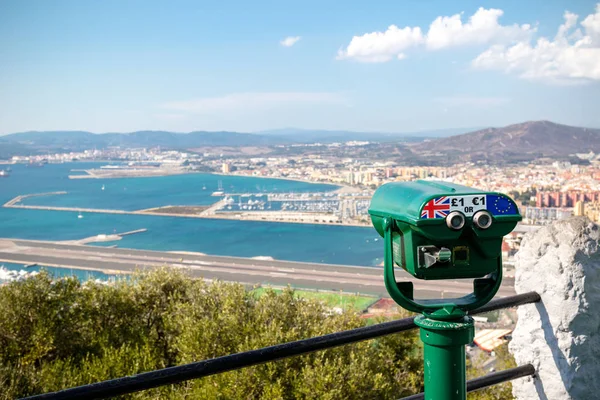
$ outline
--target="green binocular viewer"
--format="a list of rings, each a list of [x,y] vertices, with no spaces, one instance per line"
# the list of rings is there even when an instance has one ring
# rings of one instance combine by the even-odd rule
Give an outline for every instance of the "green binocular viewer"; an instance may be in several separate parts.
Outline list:
[[[502,276],[501,250],[503,237],[512,231],[521,217],[514,201],[504,194],[482,191],[465,186],[433,181],[390,182],[380,187],[372,197],[369,212],[373,225],[385,241],[384,274],[386,288],[393,299],[403,307],[416,312],[430,313],[449,305],[467,311],[487,303],[495,294],[499,288]],[[414,300],[412,282],[396,282],[394,271],[395,266],[402,268],[416,278],[427,280],[474,278],[474,292],[461,298],[438,300]]]

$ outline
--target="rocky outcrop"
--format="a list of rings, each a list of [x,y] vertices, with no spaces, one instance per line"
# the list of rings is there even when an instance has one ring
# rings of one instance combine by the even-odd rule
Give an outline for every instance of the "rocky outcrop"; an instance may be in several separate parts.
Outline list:
[[[518,308],[518,322],[509,347],[519,365],[530,363],[535,366],[537,373],[536,377],[520,379],[513,382],[513,393],[518,400],[543,399],[572,399],[576,400],[600,399],[600,254],[599,250],[600,228],[585,217],[577,217],[558,221],[525,237],[517,255],[515,285],[517,293],[536,291],[541,295],[542,303],[525,305]]]

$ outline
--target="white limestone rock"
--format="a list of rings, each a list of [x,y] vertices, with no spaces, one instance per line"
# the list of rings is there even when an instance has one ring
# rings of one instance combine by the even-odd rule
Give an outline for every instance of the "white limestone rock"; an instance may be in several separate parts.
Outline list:
[[[536,291],[541,295],[542,302],[518,307],[518,323],[509,347],[519,365],[532,363],[537,371],[536,377],[523,378],[513,381],[513,393],[518,400],[545,399],[553,400],[564,399],[582,400],[600,399],[600,254],[599,249],[600,229],[586,217],[575,217],[556,222],[526,236],[516,257],[516,268],[515,285],[517,293]]]

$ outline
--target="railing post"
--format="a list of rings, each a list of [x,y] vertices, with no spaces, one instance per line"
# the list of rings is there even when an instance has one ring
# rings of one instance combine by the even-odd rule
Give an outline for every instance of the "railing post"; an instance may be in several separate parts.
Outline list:
[[[471,317],[465,316],[458,320],[442,321],[420,316],[415,319],[415,324],[420,327],[420,337],[424,345],[424,374],[425,400],[466,400],[466,363],[465,346],[473,341],[474,333],[474,323]]]

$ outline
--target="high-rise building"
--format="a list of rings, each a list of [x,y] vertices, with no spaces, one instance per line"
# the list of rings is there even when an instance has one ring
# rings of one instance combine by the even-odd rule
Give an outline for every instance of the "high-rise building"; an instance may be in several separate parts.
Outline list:
[[[354,184],[355,176],[354,172],[353,171],[349,171],[347,175],[347,183],[352,184]]]
[[[222,173],[226,174],[230,173],[231,169],[231,168],[230,164],[227,163],[223,163],[222,166]]]
[[[581,200],[580,200],[576,202],[574,208],[574,215],[577,216],[584,216],[585,214],[585,203]]]
[[[574,207],[577,202],[581,201],[585,203],[590,202],[596,202],[600,201],[600,191],[583,192],[581,191],[570,190],[563,192],[538,192],[536,196],[536,205],[539,207]]]

